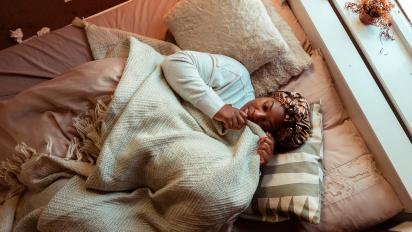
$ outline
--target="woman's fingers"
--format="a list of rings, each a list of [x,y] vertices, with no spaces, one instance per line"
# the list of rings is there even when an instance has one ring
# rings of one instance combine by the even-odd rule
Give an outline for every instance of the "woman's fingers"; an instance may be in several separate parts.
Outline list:
[[[266,152],[263,150],[257,150],[257,152],[260,158],[260,165],[264,165],[268,162],[268,158]]]
[[[275,142],[272,135],[270,133],[266,132],[267,137],[263,137],[261,142],[263,142],[267,143],[271,146],[274,147],[275,143]]]
[[[240,110],[233,112],[233,114],[231,118],[232,123],[232,127],[229,129],[234,129],[238,130],[242,128],[246,123],[246,121],[242,115]]]
[[[238,123],[239,121],[238,128],[236,129],[241,129],[246,123],[246,121],[241,114],[242,113],[240,113],[237,115]],[[242,111],[238,111],[240,112]]]
[[[259,147],[259,149],[261,149],[269,153],[270,153],[271,149],[269,144],[265,143],[262,143]]]
[[[274,140],[268,138],[264,141],[271,146],[275,145],[274,144]]]
[[[260,165],[262,166],[266,164],[267,162],[261,155],[260,157]]]
[[[270,145],[274,142],[272,141],[266,137],[263,137],[259,139],[258,143],[259,145],[263,144],[267,144]]]
[[[244,112],[239,111],[238,118],[239,120],[242,124],[243,126],[246,122],[246,118],[241,114]]]
[[[271,133],[267,132],[265,132],[265,133],[270,141],[274,142],[274,139]]]
[[[233,129],[238,130],[245,126],[246,122],[247,114],[244,112],[234,108],[230,109],[232,110],[231,115],[226,117],[227,118],[223,121],[225,129]],[[219,117],[216,117],[217,120],[219,120]]]
[[[233,125],[233,123],[231,119],[228,119],[226,122],[226,129],[231,129]]]
[[[242,111],[239,111],[242,117],[245,119],[247,118],[247,113]]]
[[[232,119],[232,125],[231,129],[236,129],[237,128],[239,123],[237,118],[236,113],[234,113],[231,119]]]
[[[234,129],[238,130],[245,126],[247,118],[247,108],[245,112],[233,107],[229,104],[225,104],[212,118],[223,123],[223,126],[227,129]]]
[[[240,119],[242,118],[239,116],[239,111],[236,111],[234,117],[236,122],[236,126],[233,128],[237,130],[241,128],[242,123]]]
[[[273,155],[274,142],[275,141],[270,138],[272,136],[268,135],[268,137],[261,137],[258,142],[258,147],[257,152],[261,158],[262,159],[264,160],[263,164],[266,164]],[[262,161],[261,164],[262,166]]]
[[[223,124],[225,125],[223,125],[225,129],[229,129],[229,125],[227,121],[224,121]]]
[[[274,139],[271,133],[267,132],[264,133],[271,139],[274,140]]]

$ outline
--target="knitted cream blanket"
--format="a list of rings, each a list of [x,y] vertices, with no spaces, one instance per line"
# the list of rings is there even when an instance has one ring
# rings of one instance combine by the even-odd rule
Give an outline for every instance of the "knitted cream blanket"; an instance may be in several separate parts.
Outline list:
[[[24,176],[29,179],[40,175],[45,182],[38,188],[45,188],[54,182],[53,175],[64,173],[72,177],[54,196],[46,206],[36,211],[19,222],[15,229],[23,231],[34,226],[41,231],[216,231],[226,222],[241,213],[249,204],[258,183],[259,163],[256,149],[258,134],[262,135],[261,129],[251,122],[241,131],[223,131],[221,126],[175,95],[165,80],[159,66],[165,58],[150,46],[132,37],[124,41],[109,52],[107,47],[109,36],[98,36],[94,39],[91,25],[88,32],[88,38],[95,57],[102,56],[101,51],[112,56],[128,56],[124,72],[110,104],[100,129],[91,130],[83,125],[84,131],[94,131],[95,136],[91,133],[85,133],[92,145],[85,143],[81,144],[90,159],[82,158],[76,161],[62,160],[44,154],[30,155],[24,165],[36,167],[36,162],[42,162],[56,168],[31,168],[29,174]],[[97,150],[101,152],[93,156],[97,158],[96,164],[77,161],[95,159],[89,153]],[[29,154],[31,150],[26,147],[25,152]],[[88,123],[78,121],[79,125]],[[23,181],[29,183],[34,181]]]

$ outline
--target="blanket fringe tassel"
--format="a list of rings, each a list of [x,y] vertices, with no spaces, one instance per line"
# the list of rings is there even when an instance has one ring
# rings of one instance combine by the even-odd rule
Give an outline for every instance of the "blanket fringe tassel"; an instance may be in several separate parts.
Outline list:
[[[101,130],[102,122],[106,114],[108,107],[102,100],[98,100],[95,108],[73,119],[73,124],[77,131],[80,137],[80,141],[75,136],[70,144],[66,156],[67,159],[78,160],[90,163],[95,163],[98,157],[102,143]]]
[[[36,150],[30,147],[26,143],[22,142],[15,147],[15,151],[11,159],[8,159],[0,164],[0,186],[5,186],[7,190],[6,196],[1,196],[0,201],[0,205],[4,203],[7,200],[19,194],[25,190],[25,186],[19,182],[18,177],[21,171],[21,167],[24,163],[30,159],[39,155]]]
[[[72,25],[79,28],[85,28],[87,26],[87,22],[86,22],[78,17],[75,17],[73,21],[72,20]]]
[[[102,142],[101,133],[101,127],[103,119],[106,114],[108,107],[104,101],[99,99],[94,109],[92,109],[74,118],[73,119],[73,125],[78,133],[78,137],[74,137],[69,144],[65,157],[66,160],[73,160],[95,164],[99,154]],[[9,199],[24,192],[27,188],[19,181],[19,177],[22,170],[22,165],[31,159],[41,156],[52,156],[53,139],[49,136],[46,147],[46,153],[39,153],[33,148],[22,142],[15,147],[15,151],[11,159],[8,159],[0,164],[0,194],[6,186],[7,192],[5,195],[0,195],[0,205]]]

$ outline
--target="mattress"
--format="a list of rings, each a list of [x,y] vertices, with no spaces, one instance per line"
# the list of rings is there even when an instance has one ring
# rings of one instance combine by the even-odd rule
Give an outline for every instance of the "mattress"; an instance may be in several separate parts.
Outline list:
[[[13,154],[13,147],[21,141],[25,141],[35,147],[42,148],[47,140],[46,134],[51,134],[59,140],[53,149],[62,155],[75,131],[71,124],[72,117],[91,108],[96,98],[109,95],[113,92],[116,84],[119,80],[124,63],[121,59],[117,60],[117,68],[112,70],[104,69],[104,61],[100,72],[94,72],[81,65],[93,60],[83,30],[68,26],[13,47],[0,51],[0,122],[0,148],[2,152],[1,161]],[[320,225],[313,225],[295,220],[274,224],[250,221],[240,219],[228,225],[225,229],[235,231],[349,231],[360,230],[388,219],[402,210],[402,205],[391,187],[376,168],[372,157],[355,126],[347,115],[334,86],[332,79],[320,51],[311,47],[302,28],[294,16],[287,3],[280,0],[273,0],[273,4],[292,29],[299,41],[311,55],[312,67],[288,83],[283,89],[302,92],[312,103],[321,100],[324,117],[324,144],[325,192],[323,196],[323,206]],[[169,38],[162,17],[174,4],[177,0],[133,0],[86,20],[97,25],[120,29],[159,39]],[[15,214],[19,217],[46,203],[37,200],[42,193],[26,196]],[[94,78],[80,79],[75,72],[82,72]]]

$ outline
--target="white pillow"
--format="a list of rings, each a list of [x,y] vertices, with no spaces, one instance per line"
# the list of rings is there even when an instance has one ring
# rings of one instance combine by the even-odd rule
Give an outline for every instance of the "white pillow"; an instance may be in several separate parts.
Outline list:
[[[179,47],[184,50],[192,50],[227,55],[241,62],[251,72],[255,71],[261,66],[271,61],[276,57],[286,52],[289,48],[279,32],[273,24],[263,4],[260,0],[181,0],[165,15],[165,23],[173,35]]]

